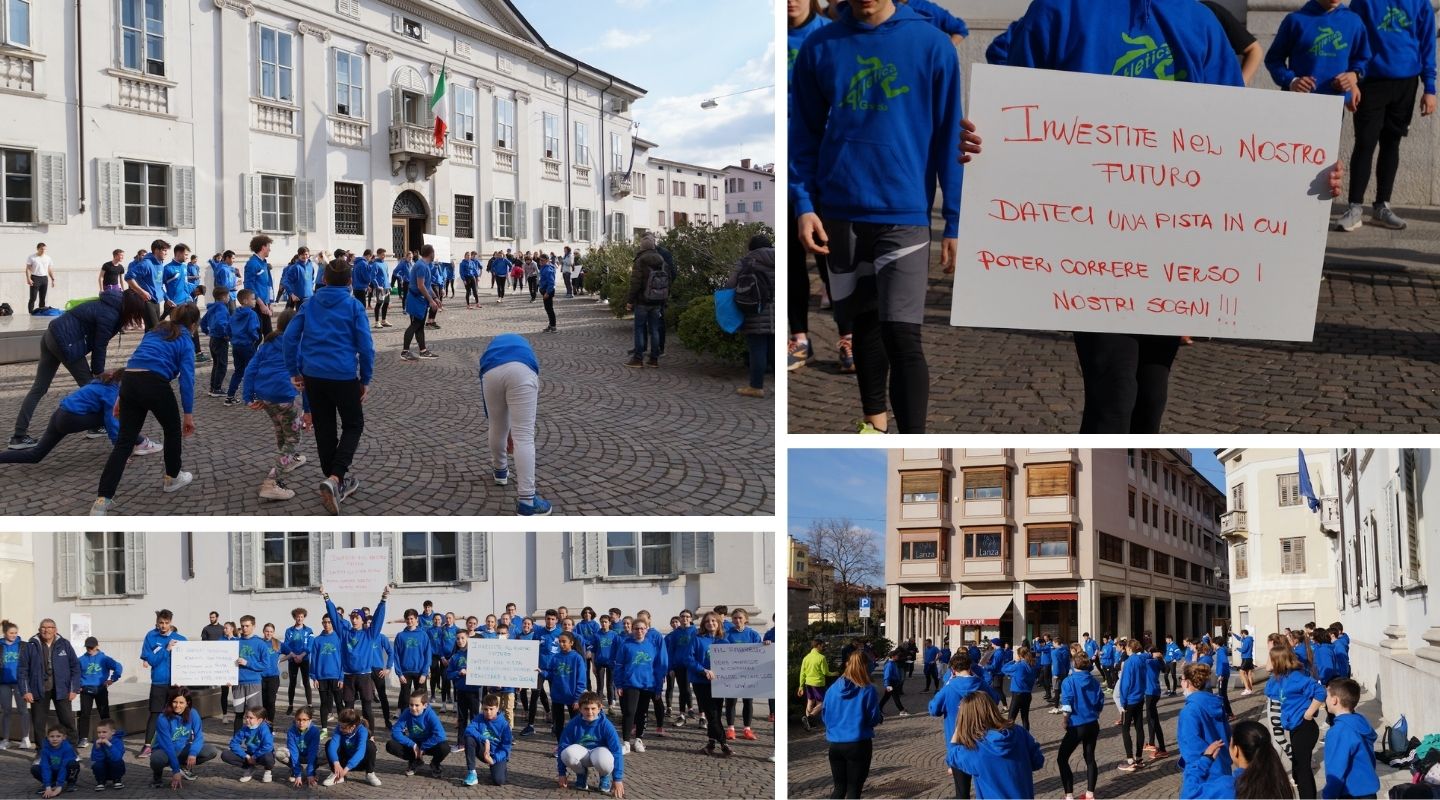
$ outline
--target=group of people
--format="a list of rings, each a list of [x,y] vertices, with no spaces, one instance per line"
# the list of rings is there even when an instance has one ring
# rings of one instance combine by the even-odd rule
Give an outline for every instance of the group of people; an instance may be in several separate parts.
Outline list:
[[[824,720],[835,797],[859,797],[870,768],[875,731],[887,703],[894,702],[901,717],[909,716],[900,698],[919,651],[930,699],[929,715],[942,717],[947,759],[958,797],[1034,797],[1033,773],[1043,767],[1045,758],[1028,729],[1032,693],[1042,690],[1050,713],[1060,715],[1065,732],[1055,757],[1066,800],[1076,797],[1070,758],[1080,748],[1087,773],[1084,798],[1094,798],[1099,774],[1095,753],[1104,707],[1113,701],[1126,755],[1117,770],[1129,774],[1171,756],[1158,710],[1159,699],[1184,693],[1172,740],[1180,751],[1176,767],[1183,772],[1180,798],[1333,798],[1374,797],[1379,788],[1372,723],[1356,711],[1362,689],[1351,676],[1348,636],[1339,622],[1269,635],[1269,673],[1262,689],[1269,702],[1265,719],[1237,721],[1228,701],[1232,646],[1238,653],[1244,696],[1254,694],[1254,638],[1247,629],[1212,640],[1208,634],[1178,643],[1169,635],[1163,644],[1106,635],[1098,642],[1087,633],[1071,644],[1047,633],[1013,649],[1000,638],[951,650],[926,638],[922,651],[911,642],[890,652],[878,687],[873,684],[874,655],[860,648],[844,658],[842,675],[828,686],[823,640],[816,640],[801,667],[799,693],[807,700],[803,722],[808,729]],[[1324,787],[1318,790],[1311,758],[1321,735],[1315,717],[1325,710]]]
[[[941,267],[951,274],[956,261],[962,167],[981,150],[981,133],[962,114],[957,42],[969,33],[964,22],[929,0],[831,0],[823,10],[818,0],[787,0],[789,69],[789,370],[801,368],[815,356],[808,336],[809,258],[814,256],[839,334],[839,369],[856,373],[862,414],[855,427],[861,433],[885,433],[893,422],[900,433],[925,433],[931,382],[921,336],[930,271],[930,213],[937,187],[942,193]],[[1370,223],[1395,230],[1406,225],[1389,206],[1403,140],[1417,107],[1425,117],[1436,111],[1436,21],[1428,0],[1297,0],[1298,10],[1286,17],[1263,61],[1281,90],[1345,95],[1357,137],[1350,162],[1349,205],[1335,225],[1343,231],[1361,226],[1373,158],[1377,183]],[[1036,0],[985,52],[991,64],[1244,87],[1263,59],[1255,39],[1219,3],[1190,0]],[[1169,376],[1183,337],[1078,331],[1073,337],[1085,391],[1080,433],[1157,433],[1165,411]],[[1150,68],[1121,70],[1140,41],[1169,56]],[[1344,175],[1338,162],[1330,173],[1330,192],[1338,198]],[[875,71],[856,73],[857,59]]]
[[[645,751],[646,720],[653,707],[656,735],[663,736],[667,720],[677,727],[692,721],[707,730],[706,755],[730,757],[737,700],[713,697],[713,645],[773,643],[773,629],[763,636],[749,625],[748,611],[720,606],[699,615],[686,608],[671,618],[663,635],[645,609],[629,615],[614,607],[602,614],[587,605],[575,619],[564,606],[543,611],[543,626],[509,602],[501,615],[467,616],[437,610],[431,601],[404,611],[401,631],[385,633],[389,587],[373,609],[340,609],[321,586],[326,608],[318,632],[308,626],[308,609],[296,607],[283,630],[248,615],[224,624],[213,610],[200,634],[201,641],[237,641],[236,678],[221,690],[221,707],[235,710],[228,749],[207,743],[194,688],[173,683],[172,658],[176,645],[188,639],[175,628],[173,612],[161,609],[140,647],[141,668],[150,672],[149,717],[137,759],[151,769],[152,786],[159,788],[168,765],[171,789],[197,777],[194,767],[216,758],[239,770],[238,780],[272,782],[277,762],[287,765],[293,786],[317,785],[317,769],[329,766],[325,787],[344,782],[350,774],[378,787],[376,713],[390,733],[384,752],[404,762],[407,776],[424,770],[441,779],[443,762],[457,748],[466,754],[465,785],[475,785],[483,768],[491,785],[506,785],[514,739],[534,736],[537,707],[549,717],[558,786],[585,789],[592,776],[601,790],[622,798],[625,757]],[[23,749],[39,748],[32,772],[48,798],[78,786],[80,752],[89,749],[96,789],[122,788],[126,770],[124,734],[110,718],[108,688],[121,679],[126,667],[103,652],[93,635],[79,657],[47,618],[33,638],[23,642],[14,623],[0,622],[0,733],[11,730],[11,716],[19,716]],[[472,685],[466,676],[469,641],[477,638],[539,641],[535,684],[522,687]],[[293,721],[283,740],[275,732],[283,669],[289,675],[286,714]],[[743,739],[752,740],[752,700],[742,699]],[[393,714],[388,683],[392,672],[400,685]],[[78,729],[70,704],[77,695],[82,698]],[[455,713],[453,739],[441,715]],[[41,726],[52,705],[57,722]],[[303,706],[296,708],[297,680],[303,691]],[[11,746],[0,734],[0,750]]]

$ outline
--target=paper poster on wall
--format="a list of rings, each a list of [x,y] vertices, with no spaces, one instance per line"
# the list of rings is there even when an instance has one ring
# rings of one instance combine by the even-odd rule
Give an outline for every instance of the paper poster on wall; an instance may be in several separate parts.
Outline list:
[[[77,650],[81,650],[86,639],[92,635],[92,615],[88,613],[70,613],[70,634],[69,639]]]
[[[368,605],[374,602],[368,598],[380,595],[389,582],[390,574],[389,560],[390,552],[386,547],[369,548],[333,548],[324,551],[322,579],[326,591],[336,598],[348,598],[350,603]]]
[[[774,648],[761,644],[713,644],[710,649],[711,668],[716,677],[712,684],[712,692],[715,697],[736,698],[774,698]]]
[[[172,682],[176,685],[193,687],[205,686],[230,685],[236,683],[238,675],[239,641],[184,641],[176,642],[171,652]]]
[[[957,326],[1181,335],[1297,341],[1312,340],[1331,203],[1327,178],[1338,157],[1342,102],[1339,97],[983,65],[974,66],[967,114],[983,140],[983,150],[965,170],[951,320]]]
[[[474,638],[468,642],[466,682],[468,686],[484,686],[530,688],[536,687],[539,649],[540,642],[532,640],[525,641],[498,639]]]

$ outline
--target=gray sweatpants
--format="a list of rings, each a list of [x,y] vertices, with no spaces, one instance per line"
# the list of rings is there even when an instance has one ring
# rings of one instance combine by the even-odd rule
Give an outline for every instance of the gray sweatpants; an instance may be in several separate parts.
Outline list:
[[[540,384],[538,376],[529,366],[516,362],[509,362],[488,370],[481,379],[481,385],[485,412],[489,422],[489,444],[493,469],[506,469],[510,466],[507,454],[507,436],[513,438],[518,497],[527,501],[535,496],[535,428]]]

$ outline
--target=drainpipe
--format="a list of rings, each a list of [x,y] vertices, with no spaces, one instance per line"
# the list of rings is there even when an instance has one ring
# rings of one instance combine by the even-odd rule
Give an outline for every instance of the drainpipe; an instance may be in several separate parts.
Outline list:
[[[565,188],[565,209],[566,225],[571,226],[572,206],[572,200],[571,183],[573,170],[563,168],[569,166],[573,157],[570,146],[571,123],[570,118],[570,80],[581,71],[578,61],[573,71],[565,78],[564,95],[564,115],[563,119],[565,155],[562,159],[562,168],[564,172],[562,176]],[[573,237],[573,229],[566,232]]]
[[[78,156],[77,173],[79,206],[78,210],[82,213],[86,212],[85,149],[85,135],[83,109],[84,105],[83,94],[84,79],[83,66],[83,16],[81,10],[82,0],[75,0],[75,33],[76,45],[75,50],[76,90],[77,94],[76,109]]]
[[[601,154],[600,163],[602,167],[608,164],[605,158],[605,144],[608,138],[604,127],[605,109],[604,101],[606,92],[613,88],[614,81],[613,77],[609,77],[607,87],[601,90],[599,97],[599,147]],[[606,208],[607,195],[609,191],[608,184],[608,172],[601,186],[601,228],[604,229],[608,215]],[[591,219],[591,235],[594,235],[595,220]]]

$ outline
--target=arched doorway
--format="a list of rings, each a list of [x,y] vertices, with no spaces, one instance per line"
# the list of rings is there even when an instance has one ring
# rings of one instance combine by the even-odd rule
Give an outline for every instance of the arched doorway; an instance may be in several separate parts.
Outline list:
[[[408,250],[419,251],[424,242],[423,237],[428,217],[426,205],[422,197],[412,190],[402,191],[396,198],[392,210],[392,246],[397,259]]]

